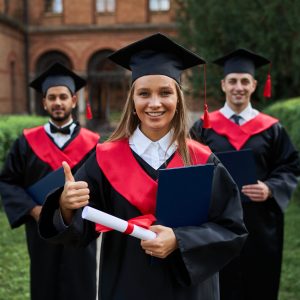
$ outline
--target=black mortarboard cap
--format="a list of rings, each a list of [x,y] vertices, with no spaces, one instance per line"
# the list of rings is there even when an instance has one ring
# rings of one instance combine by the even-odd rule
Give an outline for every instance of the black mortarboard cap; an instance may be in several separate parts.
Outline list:
[[[224,74],[225,76],[230,73],[248,73],[255,77],[255,69],[270,63],[270,61],[264,57],[248,50],[240,48],[224,56],[213,61],[216,64],[224,67]]]
[[[71,92],[73,94],[81,88],[86,85],[86,81],[64,66],[59,63],[54,63],[51,67],[41,74],[34,80],[28,85],[33,88],[39,92],[45,94],[50,87],[57,86],[66,86]]]
[[[166,36],[160,33],[156,33],[143,39],[133,43],[115,52],[108,57],[117,64],[127,69],[132,71],[132,83],[138,78],[147,75],[164,75],[172,78],[180,84],[180,75],[184,70],[197,65],[206,63],[203,59],[196,54],[186,49],[173,41]]]

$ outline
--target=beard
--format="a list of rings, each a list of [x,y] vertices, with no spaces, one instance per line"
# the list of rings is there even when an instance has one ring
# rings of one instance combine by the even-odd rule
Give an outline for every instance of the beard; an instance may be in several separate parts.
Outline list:
[[[50,117],[53,121],[59,122],[63,122],[67,120],[68,120],[71,115],[71,111],[68,111],[61,115],[57,115],[54,113],[49,113]]]

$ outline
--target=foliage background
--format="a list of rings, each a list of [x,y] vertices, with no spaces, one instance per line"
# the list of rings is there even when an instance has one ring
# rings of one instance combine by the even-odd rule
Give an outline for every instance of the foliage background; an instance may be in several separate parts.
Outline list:
[[[265,0],[245,1],[229,0],[220,2],[216,0],[177,0],[179,39],[186,46],[199,54],[209,62],[238,48],[247,48],[264,56],[272,61],[271,73],[272,77],[272,91],[275,99],[291,98],[299,96],[300,78],[300,17],[300,1],[292,0]],[[207,65],[207,92],[209,99],[223,99],[218,83],[222,77],[222,70],[212,64]],[[257,79],[260,84],[253,99],[262,100],[262,92],[269,66],[257,70]],[[203,73],[197,70],[190,78],[194,87],[193,91],[199,91],[203,85]],[[261,107],[268,103],[260,101],[256,104]]]
[[[31,116],[5,115],[7,116],[0,116],[0,169],[2,165],[8,151],[12,144],[15,140],[22,132],[24,128],[29,128],[37,126],[45,123],[49,119],[45,117]]]

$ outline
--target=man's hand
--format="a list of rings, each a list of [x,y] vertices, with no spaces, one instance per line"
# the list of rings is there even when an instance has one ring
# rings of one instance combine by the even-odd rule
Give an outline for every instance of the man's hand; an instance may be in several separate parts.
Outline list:
[[[243,186],[241,191],[253,201],[257,202],[261,202],[266,201],[270,196],[271,198],[271,192],[268,186],[264,183],[260,181],[259,180],[257,184],[247,185]]]

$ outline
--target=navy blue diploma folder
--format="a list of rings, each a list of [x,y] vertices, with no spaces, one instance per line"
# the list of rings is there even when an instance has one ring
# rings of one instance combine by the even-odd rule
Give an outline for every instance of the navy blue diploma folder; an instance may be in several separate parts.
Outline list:
[[[42,205],[44,202],[46,197],[49,192],[56,188],[64,185],[65,179],[63,168],[60,168],[48,174],[34,184],[30,186],[26,189],[27,193],[31,196],[36,203]]]
[[[158,185],[156,211],[156,216],[159,224],[170,227],[191,226],[198,226],[206,222],[207,222],[211,196],[212,183],[214,168],[214,164],[208,164],[204,165],[201,165],[159,170]]]
[[[246,150],[235,151],[221,152],[215,153],[216,155],[231,175],[234,180],[238,186],[240,191],[243,185],[253,184],[257,184],[257,179],[255,163],[253,151],[249,149],[244,149]],[[247,202],[252,201],[242,193],[240,193],[242,201]]]

